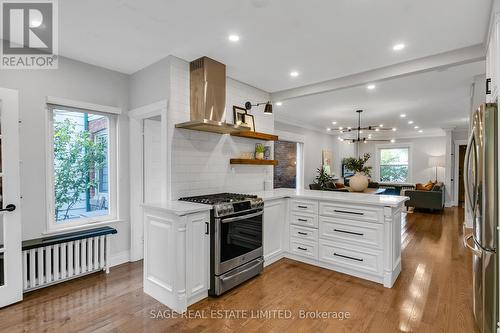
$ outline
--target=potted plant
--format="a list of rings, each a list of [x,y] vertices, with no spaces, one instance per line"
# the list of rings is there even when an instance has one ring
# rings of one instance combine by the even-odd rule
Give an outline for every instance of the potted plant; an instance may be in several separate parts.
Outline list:
[[[264,158],[265,147],[261,144],[256,144],[255,149],[255,158],[259,160],[263,160]]]
[[[369,179],[370,174],[372,167],[365,165],[371,156],[369,153],[365,153],[363,157],[356,158],[352,157],[342,159],[342,162],[350,171],[355,172],[355,175],[349,178],[349,185],[352,190],[356,192],[362,192],[368,187]]]
[[[317,170],[318,174],[315,179],[314,182],[316,184],[320,186],[322,190],[328,187],[328,184],[333,182],[333,178],[322,168],[318,168]]]

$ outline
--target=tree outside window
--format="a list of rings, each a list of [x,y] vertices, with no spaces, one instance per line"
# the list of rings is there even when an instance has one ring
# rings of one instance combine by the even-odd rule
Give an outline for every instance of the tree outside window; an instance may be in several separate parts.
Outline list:
[[[379,151],[379,167],[380,181],[384,182],[403,183],[408,182],[409,176],[409,148],[380,148]]]
[[[53,109],[53,136],[55,219],[57,223],[86,218],[109,215],[109,198],[107,193],[108,183],[107,175],[108,165],[108,133],[109,121],[108,117],[81,112]],[[101,191],[104,187],[107,191]]]

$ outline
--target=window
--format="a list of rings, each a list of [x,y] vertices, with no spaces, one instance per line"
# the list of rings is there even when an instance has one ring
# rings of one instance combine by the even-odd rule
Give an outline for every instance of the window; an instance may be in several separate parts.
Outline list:
[[[389,147],[387,148],[379,148],[378,153],[378,164],[379,180],[383,182],[402,183],[409,182],[409,147]]]
[[[113,157],[115,145],[115,116],[76,109],[69,109],[64,107],[52,106],[49,111],[50,136],[49,141],[50,156],[49,171],[50,186],[49,191],[49,210],[51,227],[56,228],[71,225],[77,225],[115,219],[115,191],[111,190],[115,187],[112,176],[115,159]]]

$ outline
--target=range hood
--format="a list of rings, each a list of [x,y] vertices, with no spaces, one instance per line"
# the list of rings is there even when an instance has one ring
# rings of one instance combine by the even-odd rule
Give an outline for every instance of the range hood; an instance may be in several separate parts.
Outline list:
[[[226,85],[226,67],[225,65],[207,57],[203,57],[190,62],[190,121],[174,125],[176,128],[180,128],[224,134],[247,131],[251,128],[244,126],[231,124],[224,121],[225,115]]]

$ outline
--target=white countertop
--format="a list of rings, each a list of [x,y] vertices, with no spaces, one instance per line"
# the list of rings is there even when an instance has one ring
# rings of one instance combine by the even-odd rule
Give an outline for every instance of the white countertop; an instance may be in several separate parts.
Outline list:
[[[274,190],[256,192],[250,193],[256,195],[262,198],[266,201],[284,198],[293,198],[317,200],[328,201],[335,201],[349,203],[354,203],[395,207],[399,206],[410,198],[404,196],[382,195],[359,193],[340,192],[330,191],[308,190],[282,189],[276,189]]]
[[[349,203],[396,207],[410,199],[408,197],[387,195],[381,195],[358,193],[336,192],[328,191],[306,190],[282,189],[276,189],[274,190],[254,192],[248,194],[254,194],[260,197],[265,201],[286,198],[295,198],[328,201],[335,201]],[[143,204],[142,207],[160,210],[165,212],[181,216],[194,213],[208,211],[212,209],[211,205],[200,204],[181,201],[168,201],[164,203],[153,203]]]
[[[141,205],[146,208],[161,210],[168,213],[175,214],[179,216],[200,212],[209,211],[212,209],[212,205],[208,205],[188,202],[180,201],[168,201],[164,203],[149,203]]]

